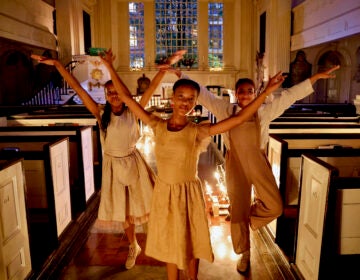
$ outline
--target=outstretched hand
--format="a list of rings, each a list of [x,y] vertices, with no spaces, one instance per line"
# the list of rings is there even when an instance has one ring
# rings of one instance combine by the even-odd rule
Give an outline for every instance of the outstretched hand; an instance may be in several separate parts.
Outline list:
[[[269,94],[274,91],[278,89],[284,81],[286,77],[286,75],[283,75],[282,71],[279,71],[277,74],[272,77],[270,77],[269,81],[264,91],[266,91],[268,95]]]
[[[108,48],[110,49],[104,51],[100,53],[99,52],[99,57],[104,61],[108,62],[110,65],[114,61],[116,57],[113,53],[111,48]]]
[[[335,78],[336,76],[336,75],[332,73],[340,68],[340,65],[336,65],[323,72],[320,72],[315,74],[311,77],[310,78],[311,83],[314,84],[317,80],[322,79],[326,79]]]
[[[319,78],[326,79],[331,78],[335,78],[336,76],[336,75],[332,73],[340,68],[340,65],[335,65],[337,66],[334,66],[326,71],[318,73],[319,77]]]
[[[48,58],[43,56],[32,54],[31,57],[32,59],[36,60],[40,63],[46,64],[49,65],[53,66],[56,64],[54,64],[56,60],[51,58]]]
[[[158,69],[165,70],[169,69],[171,66],[171,65],[175,64],[182,59],[185,54],[188,51],[184,50],[180,50],[178,51],[177,51],[169,57],[167,59],[165,64],[161,64],[157,66]]]

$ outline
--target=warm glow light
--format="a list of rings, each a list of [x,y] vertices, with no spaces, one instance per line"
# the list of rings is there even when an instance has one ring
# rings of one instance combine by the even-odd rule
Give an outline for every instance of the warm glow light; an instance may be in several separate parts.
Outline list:
[[[150,128],[148,126],[144,126],[143,129],[143,133],[146,134],[150,133]]]
[[[221,67],[216,67],[208,69],[213,72],[223,71],[223,68]]]
[[[222,258],[222,259],[228,256],[229,254],[230,256],[230,252],[231,252],[225,244],[221,244],[221,242],[217,247],[216,253],[218,258]]]
[[[205,180],[204,183],[205,181],[205,188],[206,194],[211,195],[212,193],[212,188],[209,183]]]
[[[233,251],[231,236],[225,232],[223,227],[219,226],[212,226],[210,230],[211,232],[211,239],[213,244],[218,244],[212,249],[214,250],[215,258],[220,259],[229,259],[233,261],[237,260],[238,259],[238,255]]]
[[[153,144],[152,138],[153,136],[152,131],[148,126],[144,125],[142,128],[142,135],[138,142],[137,142],[136,146],[144,155],[148,155],[151,153]]]
[[[225,183],[220,183],[219,186],[221,192],[225,194],[227,194],[227,189],[225,185],[223,184]]]
[[[148,155],[150,153],[151,149],[150,145],[151,145],[149,137],[146,137],[145,140],[145,142],[143,150],[144,154]]]

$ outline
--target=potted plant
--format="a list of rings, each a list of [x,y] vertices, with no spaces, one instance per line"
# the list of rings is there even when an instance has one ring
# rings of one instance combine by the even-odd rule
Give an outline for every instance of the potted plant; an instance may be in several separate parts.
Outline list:
[[[192,56],[184,56],[184,57],[181,61],[182,65],[183,65],[188,69],[190,69],[195,62],[196,62],[196,58]]]

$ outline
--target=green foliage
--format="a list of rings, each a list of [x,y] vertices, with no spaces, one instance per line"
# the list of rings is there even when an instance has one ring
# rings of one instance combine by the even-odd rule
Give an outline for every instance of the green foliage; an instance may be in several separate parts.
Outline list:
[[[209,67],[212,68],[216,68],[223,67],[223,64],[221,60],[217,55],[209,54],[208,55],[208,59]]]

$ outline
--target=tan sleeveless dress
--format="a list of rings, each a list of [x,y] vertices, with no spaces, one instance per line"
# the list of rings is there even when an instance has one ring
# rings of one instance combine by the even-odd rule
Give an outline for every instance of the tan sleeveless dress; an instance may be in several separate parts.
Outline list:
[[[101,197],[98,213],[98,218],[95,223],[92,231],[105,232],[121,232],[131,224],[140,225],[146,223],[148,220],[151,204],[155,175],[144,159],[142,155],[136,148],[136,144],[140,136],[137,119],[128,108],[119,117],[111,113],[111,120],[107,129],[106,136],[103,130],[101,133],[101,138],[103,153]]]
[[[190,260],[195,258],[204,259],[212,262],[214,258],[212,250],[202,185],[197,175],[197,169],[199,154],[209,144],[210,136],[199,142],[197,137],[202,133],[207,133],[209,126],[189,123],[180,131],[173,132],[167,130],[167,122],[154,116],[150,125],[154,132],[155,148],[158,176],[155,185],[150,215],[145,254],[163,262],[176,264],[179,269],[186,269]]]

